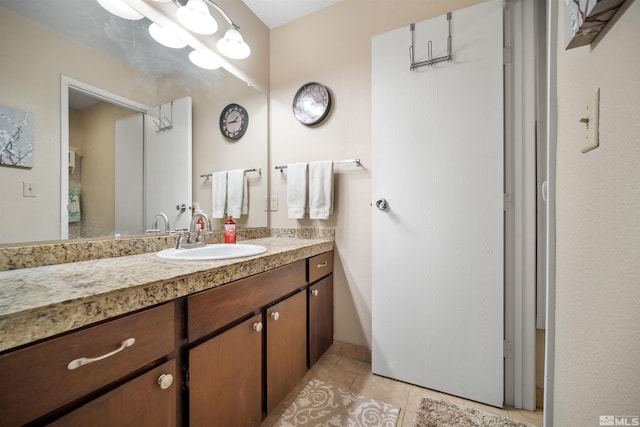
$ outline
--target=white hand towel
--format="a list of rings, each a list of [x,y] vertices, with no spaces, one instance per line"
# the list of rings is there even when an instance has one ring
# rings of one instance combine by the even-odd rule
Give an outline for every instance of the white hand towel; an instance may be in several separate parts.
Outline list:
[[[309,163],[309,215],[311,219],[328,219],[333,211],[333,161],[318,161]]]
[[[243,177],[243,187],[242,208],[242,215],[247,215],[248,213],[248,204],[249,200],[248,187],[248,180],[246,174],[244,174]]]
[[[240,218],[242,213],[245,182],[245,173],[244,169],[237,169],[228,172],[227,183],[227,214],[235,218]]]
[[[295,163],[287,165],[287,195],[288,217],[294,219],[304,219],[307,195],[307,163]]]
[[[227,196],[227,171],[220,171],[212,174],[212,218],[224,218]]]

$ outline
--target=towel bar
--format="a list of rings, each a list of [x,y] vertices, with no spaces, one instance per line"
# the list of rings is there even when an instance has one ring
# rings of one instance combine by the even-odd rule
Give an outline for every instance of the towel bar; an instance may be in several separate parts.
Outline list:
[[[359,158],[355,158],[357,159],[339,160],[333,161],[334,164],[340,164],[353,163],[358,167],[362,167],[361,162]],[[281,166],[275,166],[275,170],[280,170],[282,173],[282,170],[288,168],[286,167],[288,166],[285,165]]]

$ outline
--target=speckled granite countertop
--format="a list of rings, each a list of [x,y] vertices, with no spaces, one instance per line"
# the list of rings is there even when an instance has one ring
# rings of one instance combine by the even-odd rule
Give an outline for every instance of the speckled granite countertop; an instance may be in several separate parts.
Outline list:
[[[279,237],[270,237],[240,242],[263,245],[268,249],[266,253],[252,257],[217,261],[176,261],[164,260],[151,253],[94,260],[0,272],[0,352],[9,349],[93,323],[221,285],[325,252],[333,249],[333,240],[306,239]]]

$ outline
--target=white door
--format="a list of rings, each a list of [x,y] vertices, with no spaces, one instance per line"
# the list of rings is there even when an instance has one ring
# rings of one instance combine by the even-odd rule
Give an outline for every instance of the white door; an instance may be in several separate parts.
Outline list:
[[[453,61],[409,71],[409,52],[411,41],[409,26],[376,36],[372,39],[373,239],[372,259],[373,301],[373,372],[382,375],[499,407],[503,405],[503,108],[503,14],[501,1],[490,1],[454,12],[451,20]],[[427,43],[432,40],[433,58],[446,54],[448,23],[445,15],[415,24],[415,61],[427,60]],[[377,209],[374,202],[382,197],[389,203],[386,210]]]
[[[168,216],[172,230],[188,228],[191,219],[192,193],[192,105],[190,97],[185,97],[157,107],[154,112],[145,117],[145,172],[145,228],[150,230],[155,215],[162,212]],[[159,225],[163,228],[164,224],[160,221]]]

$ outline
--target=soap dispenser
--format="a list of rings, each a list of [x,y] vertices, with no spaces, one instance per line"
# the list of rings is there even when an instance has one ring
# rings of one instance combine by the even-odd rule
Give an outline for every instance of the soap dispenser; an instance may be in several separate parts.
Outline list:
[[[224,225],[224,240],[226,244],[236,244],[236,224],[231,215],[229,215],[227,220]]]

